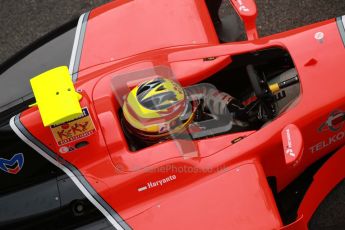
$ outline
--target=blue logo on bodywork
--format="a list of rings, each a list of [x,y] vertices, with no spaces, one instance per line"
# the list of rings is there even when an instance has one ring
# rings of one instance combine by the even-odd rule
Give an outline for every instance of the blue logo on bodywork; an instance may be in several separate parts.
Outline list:
[[[23,153],[16,153],[12,158],[8,160],[9,159],[0,158],[0,170],[10,174],[16,174],[20,172],[24,164],[24,157]]]

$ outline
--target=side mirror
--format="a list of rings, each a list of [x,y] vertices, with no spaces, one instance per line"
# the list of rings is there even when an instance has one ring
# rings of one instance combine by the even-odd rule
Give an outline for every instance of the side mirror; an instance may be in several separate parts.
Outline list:
[[[259,38],[256,25],[257,12],[257,9],[256,4],[254,0],[230,0],[237,13],[240,17],[244,24],[248,40],[253,40]]]
[[[289,124],[283,129],[281,133],[283,146],[284,151],[285,161],[287,165],[296,165],[299,163],[303,153],[303,149],[304,145],[302,135],[299,129],[296,125],[292,124]]]

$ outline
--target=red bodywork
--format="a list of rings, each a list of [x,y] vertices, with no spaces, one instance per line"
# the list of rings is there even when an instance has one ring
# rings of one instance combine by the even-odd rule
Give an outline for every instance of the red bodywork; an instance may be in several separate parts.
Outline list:
[[[216,33],[204,2],[197,0],[171,1],[140,1],[118,0],[91,11],[86,27],[76,87],[84,95],[80,105],[88,108],[96,129],[95,133],[85,138],[90,143],[86,147],[61,154],[50,129],[43,127],[38,110],[32,107],[21,114],[20,120],[32,135],[65,160],[76,167],[102,198],[134,229],[288,229],[305,228],[308,219],[303,220],[303,211],[298,221],[290,226],[283,226],[273,195],[266,178],[270,176],[276,177],[278,192],[284,188],[314,162],[343,145],[345,140],[339,136],[333,143],[327,140],[344,131],[345,127],[336,132],[328,130],[319,131],[320,126],[326,122],[331,112],[335,110],[345,111],[344,75],[343,61],[345,57],[345,50],[335,19],[256,40],[224,44],[219,44]],[[118,110],[120,106],[113,93],[113,79],[124,74],[160,66],[169,66],[178,81],[185,86],[200,82],[229,64],[233,55],[264,49],[271,47],[281,47],[289,52],[299,73],[301,85],[301,94],[295,105],[258,131],[223,135],[193,142],[199,156],[188,159],[181,155],[175,141],[168,141],[134,152],[129,151],[119,120]],[[282,137],[283,128],[291,124],[299,131],[301,152],[297,161],[286,160]],[[175,178],[164,184],[140,191],[143,186],[171,177]],[[324,40],[320,42],[313,38],[317,32],[324,32]],[[302,209],[306,213],[316,207],[306,203]],[[233,145],[231,141],[243,136],[247,137]],[[137,79],[129,79],[127,86],[132,87]],[[212,61],[204,61],[209,57],[218,57]]]

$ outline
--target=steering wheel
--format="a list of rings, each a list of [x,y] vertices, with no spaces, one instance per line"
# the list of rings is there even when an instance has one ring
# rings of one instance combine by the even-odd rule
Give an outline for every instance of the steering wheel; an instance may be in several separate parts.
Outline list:
[[[254,90],[254,92],[259,102],[265,113],[265,116],[269,119],[273,118],[275,113],[274,105],[273,100],[274,102],[274,97],[270,90],[268,85],[264,78],[260,78],[252,64],[246,66],[246,68],[250,81],[251,84]]]
[[[265,95],[269,89],[267,84],[264,80],[260,78],[255,69],[253,65],[247,65],[246,68],[247,72],[249,76],[250,82],[254,90],[255,94],[258,99],[262,99]]]

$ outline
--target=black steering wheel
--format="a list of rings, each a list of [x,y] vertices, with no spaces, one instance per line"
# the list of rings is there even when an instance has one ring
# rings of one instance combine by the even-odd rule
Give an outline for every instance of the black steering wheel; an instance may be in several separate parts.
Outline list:
[[[259,102],[259,103],[264,111],[264,119],[269,119],[273,118],[275,114],[274,97],[270,90],[268,85],[264,77],[260,77],[252,64],[246,66],[247,73],[248,75],[255,94]]]
[[[246,68],[250,81],[251,84],[254,90],[255,94],[258,99],[262,99],[269,90],[268,85],[264,80],[260,78],[255,69],[253,65],[247,65]]]

